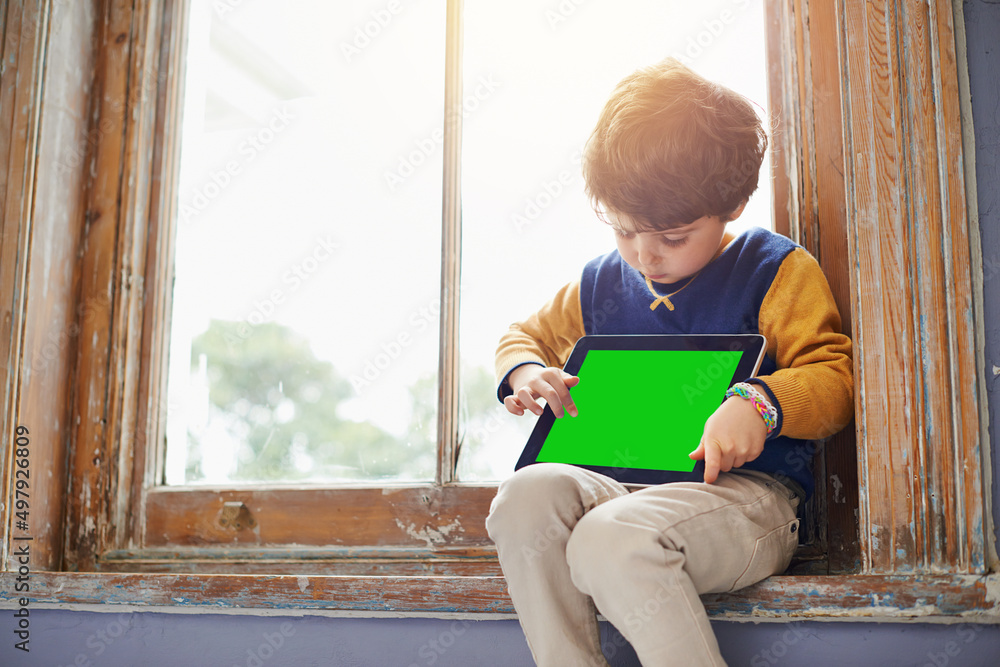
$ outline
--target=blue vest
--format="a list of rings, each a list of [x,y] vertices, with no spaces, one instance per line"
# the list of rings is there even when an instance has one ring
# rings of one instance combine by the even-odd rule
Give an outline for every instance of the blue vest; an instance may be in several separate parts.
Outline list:
[[[583,270],[580,293],[585,334],[690,334],[713,333],[724,334],[759,333],[759,315],[762,304],[784,259],[799,246],[787,238],[758,227],[753,227],[733,241],[722,254],[709,264],[688,284],[688,279],[669,284],[652,283],[658,294],[665,295],[681,290],[669,298],[675,308],[671,312],[665,304],[649,310],[654,298],[640,273],[624,262],[617,250],[590,261]],[[760,456],[742,467],[769,473],[782,481],[793,480],[810,496],[814,487],[809,463],[816,448],[813,442],[771,435]],[[757,373],[763,377],[777,370],[776,361],[766,354]],[[780,405],[765,387],[760,387],[768,394],[778,411],[778,422],[774,434],[780,432],[782,421]]]

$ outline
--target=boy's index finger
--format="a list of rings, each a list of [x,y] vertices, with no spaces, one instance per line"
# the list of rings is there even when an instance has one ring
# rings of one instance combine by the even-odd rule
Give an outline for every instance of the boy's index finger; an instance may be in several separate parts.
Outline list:
[[[579,377],[563,372],[563,389],[560,393],[564,407],[570,416],[574,417],[578,416],[578,409],[573,400],[569,388],[576,386],[579,382]]]
[[[718,444],[711,440],[705,442],[704,453],[705,468],[704,479],[705,483],[712,483],[717,480],[721,466],[721,452]]]
[[[577,416],[577,409],[569,393],[569,386],[574,386],[567,381],[574,376],[570,376],[560,369],[552,368],[543,372],[542,377],[545,387],[555,393],[555,397],[545,396],[555,416],[559,418],[563,416],[564,412],[573,416]]]
[[[572,417],[578,417],[578,409],[572,399],[567,399],[567,401],[563,404],[568,414]]]
[[[564,412],[574,417],[577,416],[577,409],[570,395],[569,389],[565,384],[561,382],[552,387],[557,396],[560,409],[556,410],[556,406],[552,406],[557,417],[562,417]]]

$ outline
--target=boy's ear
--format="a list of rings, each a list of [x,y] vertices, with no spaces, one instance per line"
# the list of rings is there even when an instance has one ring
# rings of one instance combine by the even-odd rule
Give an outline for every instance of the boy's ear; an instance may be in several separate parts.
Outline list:
[[[744,199],[726,218],[726,222],[732,221],[738,218],[742,213],[748,203],[748,199]]]

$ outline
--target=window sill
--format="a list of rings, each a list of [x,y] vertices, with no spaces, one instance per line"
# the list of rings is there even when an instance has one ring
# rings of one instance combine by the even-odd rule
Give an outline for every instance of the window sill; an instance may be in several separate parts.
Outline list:
[[[32,572],[30,605],[81,605],[147,607],[198,612],[256,609],[290,612],[349,613],[514,614],[502,576],[384,576],[201,574],[147,574]],[[1000,575],[916,575],[778,576],[734,593],[702,596],[710,616],[718,619],[741,620],[792,619],[899,620],[1000,622]],[[17,605],[20,594],[14,592],[17,572],[0,573],[0,606]]]

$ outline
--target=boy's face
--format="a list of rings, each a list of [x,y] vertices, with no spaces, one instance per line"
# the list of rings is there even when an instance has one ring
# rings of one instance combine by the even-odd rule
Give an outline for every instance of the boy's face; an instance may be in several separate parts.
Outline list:
[[[605,215],[614,229],[618,249],[623,259],[632,267],[653,281],[664,283],[673,283],[694,275],[711,261],[721,245],[727,224],[717,216],[705,216],[689,224],[664,231],[636,232],[637,226],[629,216],[608,210]]]

